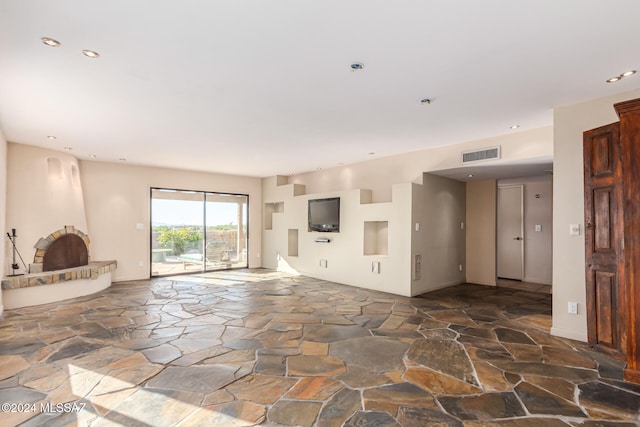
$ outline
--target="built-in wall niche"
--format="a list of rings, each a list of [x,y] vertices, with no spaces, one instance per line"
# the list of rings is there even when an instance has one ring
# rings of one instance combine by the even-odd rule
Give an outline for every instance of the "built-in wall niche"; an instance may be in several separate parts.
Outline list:
[[[299,256],[298,255],[298,229],[288,229],[288,256],[295,257]]]
[[[284,202],[277,202],[273,203],[264,203],[264,230],[273,230],[273,214],[278,213],[284,213]]]
[[[364,221],[364,248],[363,255],[388,255],[388,221]]]

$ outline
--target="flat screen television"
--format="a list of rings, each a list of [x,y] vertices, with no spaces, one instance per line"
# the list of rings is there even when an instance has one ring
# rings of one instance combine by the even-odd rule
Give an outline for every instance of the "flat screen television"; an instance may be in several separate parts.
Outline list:
[[[331,232],[340,232],[340,197],[335,198],[313,199],[308,201],[308,231]]]

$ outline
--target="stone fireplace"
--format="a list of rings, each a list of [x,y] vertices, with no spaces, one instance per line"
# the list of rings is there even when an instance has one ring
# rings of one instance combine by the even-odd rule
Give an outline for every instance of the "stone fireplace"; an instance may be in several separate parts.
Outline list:
[[[9,309],[48,303],[91,294],[111,286],[111,274],[117,267],[116,261],[89,262],[89,238],[86,234],[72,226],[65,226],[44,238],[40,238],[35,246],[34,262],[30,265],[28,274],[9,277],[2,280],[2,290],[5,307]]]
[[[45,238],[40,238],[35,246],[36,250],[33,264],[30,265],[30,273],[35,273],[60,270],[88,265],[89,257],[88,247],[90,242],[89,238],[86,234],[72,226],[67,226],[54,232]]]

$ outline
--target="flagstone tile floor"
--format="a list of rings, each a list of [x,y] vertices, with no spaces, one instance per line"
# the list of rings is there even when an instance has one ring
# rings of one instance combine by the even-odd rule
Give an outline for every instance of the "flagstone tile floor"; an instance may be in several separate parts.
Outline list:
[[[0,424],[32,426],[317,426],[321,427],[514,426],[635,426],[640,406],[640,386],[622,381],[624,363],[590,350],[587,344],[551,336],[551,294],[465,284],[409,298],[264,270],[236,270],[223,272],[119,283],[100,293],[55,304],[5,311],[0,323]]]

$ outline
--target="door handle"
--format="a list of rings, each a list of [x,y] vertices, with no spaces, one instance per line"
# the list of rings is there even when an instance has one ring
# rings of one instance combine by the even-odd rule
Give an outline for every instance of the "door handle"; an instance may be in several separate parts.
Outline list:
[[[519,241],[524,239],[521,237],[514,237],[513,240],[518,240]]]

